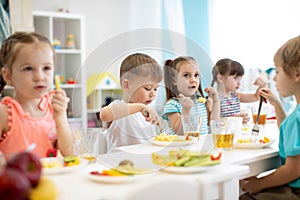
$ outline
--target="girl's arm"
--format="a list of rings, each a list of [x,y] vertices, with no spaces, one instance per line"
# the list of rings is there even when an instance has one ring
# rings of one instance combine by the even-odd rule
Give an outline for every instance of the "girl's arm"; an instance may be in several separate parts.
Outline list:
[[[125,103],[122,102],[118,103],[112,103],[102,108],[99,114],[100,119],[105,122],[110,122],[135,113],[140,112],[145,116],[146,120],[146,121],[159,125],[159,117],[156,111],[152,109],[148,106],[144,104],[140,103]]]
[[[67,114],[66,112],[69,99],[66,95],[65,91],[60,89],[57,89],[51,101],[53,110],[53,117],[55,121],[56,125],[58,145],[58,147],[63,156],[72,155],[74,155],[73,143],[73,139],[71,130],[68,123]]]
[[[237,94],[240,100],[240,102],[246,103],[258,101],[259,99],[259,92],[261,88],[266,87],[267,82],[262,78],[260,77],[258,77],[253,84],[254,85],[258,86],[258,87],[255,93],[241,93],[237,92]]]
[[[184,134],[183,131],[181,119],[181,114],[177,112],[175,113],[171,113],[167,114],[168,120],[169,118],[170,125],[174,132],[178,135],[182,135]]]
[[[209,98],[207,104],[207,108],[210,118],[208,121],[213,120],[219,119],[220,117],[220,104],[218,94],[216,90],[212,87],[209,87],[205,89],[205,92],[207,92],[209,96]]]
[[[271,174],[267,176],[261,178],[257,178],[253,177],[247,180],[245,180],[245,183],[241,185],[241,186],[243,190],[248,192],[251,194],[255,194],[259,192],[264,189],[272,187],[284,185],[300,177],[300,155],[296,155],[298,156],[293,156],[287,157],[285,165],[282,166],[275,171]]]
[[[2,137],[2,134],[8,131],[9,131],[8,120],[8,110],[6,105],[2,104],[0,104],[0,137]]]

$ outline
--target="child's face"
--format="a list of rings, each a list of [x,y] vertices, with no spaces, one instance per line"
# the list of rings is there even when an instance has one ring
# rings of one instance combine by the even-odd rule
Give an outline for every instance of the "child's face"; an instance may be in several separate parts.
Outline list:
[[[239,89],[241,80],[242,78],[242,76],[232,75],[224,75],[226,76],[222,76],[222,80],[223,80],[221,84],[223,83],[224,85],[225,90],[228,91],[232,91],[236,92]]]
[[[149,104],[155,99],[157,92],[158,86],[159,88],[159,83],[153,82],[152,82],[150,77],[143,77],[141,78],[137,78],[133,80],[128,81],[129,102],[132,103],[142,103],[147,105]]]
[[[189,97],[193,96],[197,91],[199,87],[200,81],[200,72],[198,66],[193,62],[183,62],[179,68],[178,73],[174,81],[174,85],[176,85],[179,93],[185,95],[183,96]]]
[[[53,58],[53,52],[49,44],[41,42],[37,42],[39,43],[27,44],[22,46],[15,60],[12,65],[12,72],[10,77],[11,81],[11,85],[15,87],[17,97],[27,98],[29,99],[36,98],[40,98],[48,92],[51,88],[53,80],[54,67]]]
[[[276,87],[280,95],[280,96],[284,97],[288,97],[289,96],[294,95],[294,91],[296,87],[299,87],[296,83],[293,78],[294,75],[295,77],[295,74],[292,75],[292,77],[288,75],[284,72],[283,68],[279,66],[276,66],[276,73],[273,79],[276,83]]]

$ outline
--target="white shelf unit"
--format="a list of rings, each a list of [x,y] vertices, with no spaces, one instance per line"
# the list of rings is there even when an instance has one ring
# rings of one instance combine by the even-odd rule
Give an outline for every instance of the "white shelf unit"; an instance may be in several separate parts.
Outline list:
[[[61,42],[61,49],[56,49],[56,60],[55,75],[61,75],[66,83],[68,79],[73,78],[76,83],[74,84],[70,84],[62,83],[61,88],[65,90],[70,100],[68,107],[68,118],[72,129],[78,128],[86,130],[87,128],[87,120],[86,97],[86,90],[85,83],[86,79],[84,63],[85,55],[85,27],[84,16],[76,14],[42,11],[33,11],[33,20],[35,31],[49,38],[52,44],[55,38]],[[67,38],[69,34],[73,34],[75,42],[75,49],[67,49],[66,44]]]
[[[104,104],[105,106],[106,100],[106,98],[111,98],[111,100],[120,99],[122,98],[122,90],[120,87],[116,87],[108,88],[110,87],[105,88],[101,88],[101,89],[98,87],[90,94],[87,100],[88,106],[87,110],[88,116],[88,128],[92,128],[99,127],[99,124],[98,124],[96,115],[101,109]]]

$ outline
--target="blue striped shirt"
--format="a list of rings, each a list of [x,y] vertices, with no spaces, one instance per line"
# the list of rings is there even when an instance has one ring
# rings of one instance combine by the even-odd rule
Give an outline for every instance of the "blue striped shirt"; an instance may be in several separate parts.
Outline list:
[[[194,104],[192,108],[191,109],[191,113],[189,113],[193,116],[202,116],[202,123],[200,131],[201,134],[207,134],[208,132],[208,116],[206,107],[205,103],[201,103],[197,101],[197,98],[194,98]],[[173,129],[172,129],[167,115],[173,113],[181,113],[182,111],[182,107],[180,103],[177,99],[169,99],[164,106],[163,112],[162,114],[162,118],[167,121],[168,124],[170,128],[170,132],[173,134],[176,134]]]

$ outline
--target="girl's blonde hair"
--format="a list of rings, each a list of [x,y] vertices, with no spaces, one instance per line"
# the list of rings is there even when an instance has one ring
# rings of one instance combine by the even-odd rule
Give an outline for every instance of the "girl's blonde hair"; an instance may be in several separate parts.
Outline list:
[[[48,43],[51,48],[53,51],[53,55],[55,55],[55,51],[51,43],[48,38],[44,36],[34,32],[28,32],[30,33],[22,32],[16,32],[5,40],[2,43],[0,51],[0,94],[1,94],[3,90],[6,83],[3,78],[1,73],[2,69],[2,68],[6,67],[10,72],[12,71],[11,67],[15,60],[18,55],[21,45],[17,45],[20,44],[29,44],[39,42],[43,42]]]
[[[174,97],[178,97],[179,93],[177,87],[173,83],[177,73],[178,73],[179,69],[183,63],[188,62],[192,62],[196,64],[195,68],[196,67],[198,67],[197,61],[192,57],[188,56],[185,57],[183,56],[181,57],[177,57],[176,59],[172,60],[166,60],[164,64],[164,79],[166,94],[166,101]],[[199,77],[199,86],[198,90],[202,98],[203,97],[204,97],[201,85],[201,80]]]
[[[213,68],[212,71],[213,80],[212,81],[211,85],[212,87],[217,80],[217,77],[219,74],[223,76],[226,75],[230,76],[234,75],[239,76],[243,76],[245,72],[243,67],[239,62],[227,58],[221,59],[220,59]]]
[[[291,75],[299,70],[300,64],[300,36],[298,36],[289,40],[278,49],[274,56],[274,62],[276,66],[281,66],[286,74],[290,76]]]

